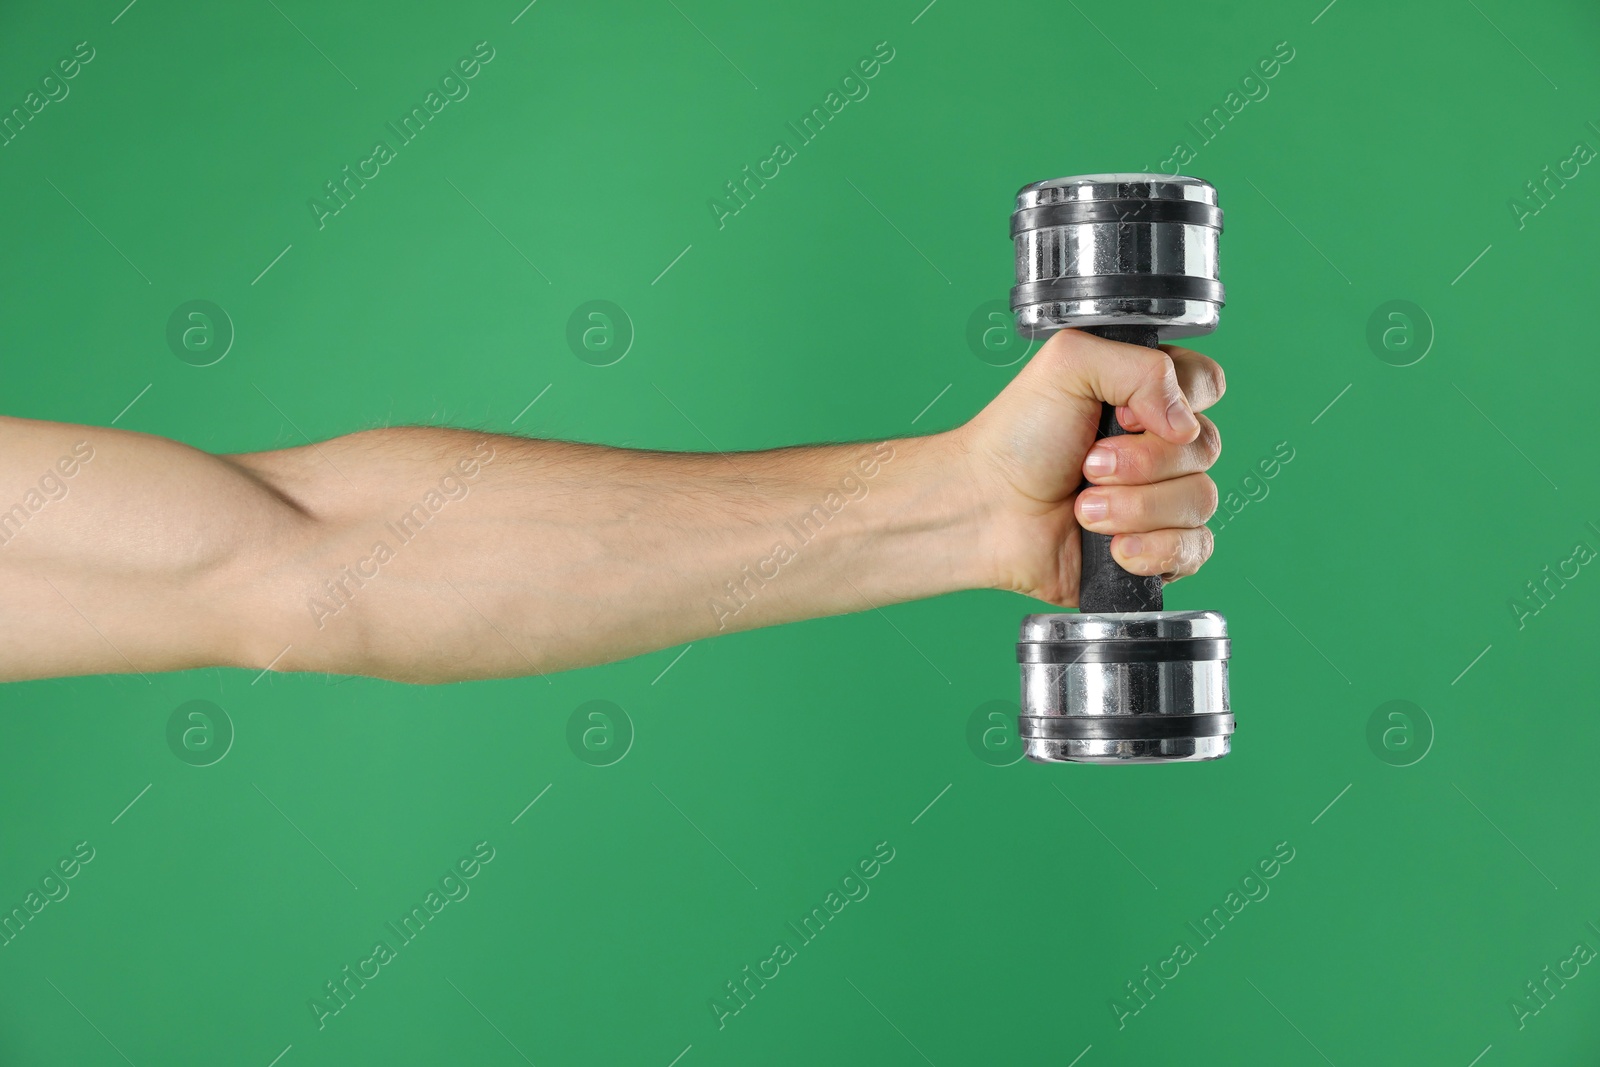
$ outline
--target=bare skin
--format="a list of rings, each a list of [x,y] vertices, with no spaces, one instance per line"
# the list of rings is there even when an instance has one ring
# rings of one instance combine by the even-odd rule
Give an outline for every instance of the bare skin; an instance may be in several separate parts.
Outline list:
[[[962,427],[925,437],[725,455],[647,452],[424,427],[371,430],[300,448],[220,457],[157,436],[0,416],[0,680],[220,666],[367,675],[423,684],[547,673],[610,661],[727,632],[878,607],[970,588],[1006,588],[1066,607],[1077,604],[1079,526],[1114,535],[1113,553],[1128,571],[1176,579],[1192,573],[1209,557],[1216,490],[1206,473],[1220,450],[1215,426],[1200,414],[1223,394],[1224,376],[1212,360],[1174,345],[1156,352],[1067,330],[1051,339],[998,398]],[[1116,404],[1129,436],[1094,442],[1100,401]]]

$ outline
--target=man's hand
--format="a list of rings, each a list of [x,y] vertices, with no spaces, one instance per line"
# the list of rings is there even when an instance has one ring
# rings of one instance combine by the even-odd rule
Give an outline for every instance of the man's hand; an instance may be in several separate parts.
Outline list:
[[[1194,351],[1170,345],[1158,350],[1109,341],[1073,329],[1053,335],[1009,387],[972,420],[949,436],[964,454],[979,496],[993,507],[985,535],[997,585],[1060,605],[1077,606],[1080,575],[1080,528],[1114,536],[1112,549],[1115,560],[1131,573],[1176,579],[1195,572],[1212,552],[1212,535],[1204,524],[1217,507],[1217,489],[1206,473],[1221,451],[1216,425],[1198,413],[1217,401],[1226,387],[1218,364]],[[1117,405],[1118,420],[1131,434],[1094,441],[1102,402]],[[1094,486],[1078,492],[1084,477]]]

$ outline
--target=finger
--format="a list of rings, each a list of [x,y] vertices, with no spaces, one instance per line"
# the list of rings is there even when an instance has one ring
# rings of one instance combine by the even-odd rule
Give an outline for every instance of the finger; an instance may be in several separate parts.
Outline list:
[[[1194,411],[1202,411],[1214,405],[1225,394],[1226,380],[1221,367],[1215,361],[1201,353],[1177,345],[1163,345],[1162,349],[1172,357],[1180,386]]]
[[[1156,530],[1144,533],[1119,535],[1112,540],[1112,557],[1129,573],[1140,575],[1160,575],[1169,583],[1194,573],[1209,559],[1214,546],[1213,536],[1208,527],[1202,525],[1193,528]]]
[[[1215,404],[1225,392],[1226,384],[1225,375],[1217,363],[1200,353],[1175,345],[1163,345],[1162,349],[1172,358],[1180,387],[1187,398],[1191,408],[1196,412],[1205,410]],[[1136,432],[1145,429],[1133,412],[1125,408],[1118,408],[1119,422],[1128,430]]]
[[[1100,439],[1087,454],[1083,466],[1084,477],[1098,485],[1133,485],[1154,483],[1208,470],[1220,455],[1220,436],[1214,422],[1202,415],[1198,417],[1201,432],[1188,444],[1176,445],[1150,434],[1140,433]]]
[[[1104,403],[1130,408],[1141,427],[1175,443],[1184,443],[1196,437],[1200,426],[1180,386],[1173,358],[1163,350],[1110,341],[1070,328],[1054,334],[1026,368],[1023,374],[1079,401]]]
[[[1217,489],[1211,479],[1202,472],[1148,485],[1112,486],[1092,486],[1079,493],[1074,503],[1075,513],[1083,528],[1102,534],[1141,533],[1172,528],[1187,528],[1203,525],[1213,514],[1217,505]]]

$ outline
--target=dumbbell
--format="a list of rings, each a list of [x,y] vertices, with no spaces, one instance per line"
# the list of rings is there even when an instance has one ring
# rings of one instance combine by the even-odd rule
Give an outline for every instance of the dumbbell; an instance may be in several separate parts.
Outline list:
[[[1129,574],[1111,556],[1111,537],[1084,530],[1079,613],[1032,614],[1023,618],[1017,650],[1022,679],[1019,731],[1026,755],[1035,762],[1137,763],[1217,759],[1228,754],[1235,725],[1228,699],[1229,640],[1224,616],[1214,611],[1163,611],[1163,579]],[[1207,334],[1216,328],[1225,293],[1218,277],[1218,243],[1223,221],[1214,186],[1197,178],[1154,174],[1098,174],[1035,182],[1020,189],[1011,221],[1017,282],[1010,299],[1020,335],[1033,340],[1069,328],[1152,348],[1167,340]],[[1123,434],[1112,405],[1102,405],[1097,437]]]

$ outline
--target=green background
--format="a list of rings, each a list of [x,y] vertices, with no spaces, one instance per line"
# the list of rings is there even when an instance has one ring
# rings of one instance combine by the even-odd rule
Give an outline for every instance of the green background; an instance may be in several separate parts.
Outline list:
[[[1033,602],[989,591],[729,637],[553,678],[418,688],[360,679],[218,671],[12,684],[0,692],[0,907],[14,908],[79,840],[96,855],[0,955],[0,1062],[8,1064],[496,1064],[1005,1063],[1544,1064],[1589,1062],[1600,1048],[1600,974],[1586,966],[1519,1028],[1512,998],[1600,936],[1594,780],[1597,578],[1583,568],[1520,622],[1510,603],[1581,544],[1600,549],[1595,362],[1576,335],[1593,311],[1600,175],[1587,165],[1519,227],[1510,200],[1600,135],[1599,14],[1583,3],[1253,4],[820,3],[789,7],[707,0],[324,6],[289,0],[218,4],[9,3],[0,17],[0,109],[15,108],[80,40],[96,55],[0,154],[5,233],[0,305],[5,413],[137,429],[223,452],[286,446],[382,424],[437,423],[671,449],[738,449],[921,432],[955,425],[1005,385],[1021,350],[974,351],[968,324],[1012,284],[1007,217],[1020,184],[1066,174],[1156,167],[1184,140],[1225,207],[1223,328],[1199,344],[1229,371],[1217,484],[1249,504],[1216,520],[1217,554],[1168,604],[1224,611],[1232,626],[1235,754],[1218,764],[1123,768],[1032,766],[984,728],[984,707],[1016,700],[1015,625]],[[481,840],[496,858],[322,1030],[308,1003]],[[321,230],[307,204],[483,40],[494,61]],[[708,203],[884,40],[895,52],[855,101],[720,229]],[[894,861],[722,1029],[708,1004],[885,840]],[[191,299],[219,304],[237,335],[220,363],[196,368],[167,344],[168,317]],[[636,334],[625,359],[598,367],[568,347],[568,317],[590,299],[616,303]],[[194,767],[166,739],[173,710],[194,699],[217,705],[235,736],[221,760]],[[1295,855],[1210,945],[1189,930],[1283,841]],[[1207,145],[1191,130],[1282,41],[1295,56]],[[1111,1002],[1183,939],[1199,953],[1121,1029]],[[596,699],[617,705],[598,755],[568,741],[573,715]],[[1369,318],[1394,299],[1419,306],[1391,337],[1401,357],[1368,342]],[[1389,739],[1369,743],[1369,721],[1394,699],[1419,706]],[[1268,481],[1251,475],[1282,441],[1295,453]]]

